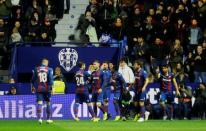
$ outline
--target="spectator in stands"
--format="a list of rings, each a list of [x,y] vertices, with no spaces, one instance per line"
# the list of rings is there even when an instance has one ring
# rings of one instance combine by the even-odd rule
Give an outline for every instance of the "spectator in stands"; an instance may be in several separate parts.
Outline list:
[[[192,19],[190,28],[189,29],[189,41],[190,39],[189,45],[189,49],[191,49],[191,50],[196,48],[196,47],[199,43],[202,37],[202,31],[200,27],[199,28],[197,19]]]
[[[176,39],[174,43],[171,48],[170,59],[170,63],[173,70],[174,70],[176,64],[180,62],[183,62],[183,46],[182,48],[181,43],[179,39]]]
[[[126,32],[125,31],[125,27],[121,18],[119,17],[118,16],[115,20],[114,25],[113,24],[111,35],[112,33],[112,38],[117,41],[119,41],[123,40],[124,37]]]
[[[154,25],[152,16],[148,15],[146,18],[144,25],[144,26],[143,30],[144,29],[143,33],[145,37],[145,41],[149,44],[153,42],[151,41],[154,40],[155,34],[155,23]]]
[[[12,15],[11,22],[11,26],[15,25],[15,22],[17,21],[21,22],[19,23],[23,25],[25,23],[23,14],[21,6],[16,6],[12,8]]]
[[[172,25],[168,16],[168,13],[166,12],[164,12],[162,16],[161,21],[157,23],[156,28],[157,35],[165,36],[163,37],[162,38],[162,39],[166,45],[167,44],[170,43],[174,38],[174,30],[173,23]]]
[[[5,60],[8,59],[7,56],[7,47],[6,49],[8,34],[8,28],[5,24],[4,20],[0,18],[0,68],[5,68],[5,63],[6,65]]]
[[[40,27],[39,22],[36,18],[31,18],[30,23],[29,21],[28,25],[26,29],[26,33],[25,40],[27,42],[36,42],[39,38]]]
[[[38,0],[32,0],[32,5],[28,7],[27,11],[26,12],[25,16],[27,20],[30,20],[32,15],[35,13],[33,12],[37,12],[39,15],[40,17],[42,14],[42,9],[39,5],[37,1]]]
[[[15,83],[15,79],[14,78],[10,78],[9,81],[10,84],[14,84]]]
[[[145,64],[143,65],[145,70],[148,72],[150,72],[150,66],[148,60],[149,56],[148,53],[149,45],[148,47],[147,43],[145,43],[143,36],[140,35],[136,38],[134,38],[135,43],[136,43],[133,48],[132,53],[133,62],[135,60],[139,60],[143,62]]]
[[[98,0],[90,0],[89,4],[86,8],[86,13],[87,11],[91,12],[92,15],[95,19],[96,21],[98,18],[98,9],[100,8],[100,4],[96,1]]]
[[[41,29],[41,37],[40,41],[43,40],[41,41],[47,42],[51,42],[55,40],[56,36],[56,31],[54,27],[54,25],[52,25],[51,20],[50,22],[49,18],[45,18],[42,25],[40,31]]]
[[[54,1],[50,0],[45,0],[43,11],[43,15],[44,13],[43,18],[48,18],[52,21],[56,21],[57,20],[55,12],[56,5],[55,7]]]
[[[10,39],[10,43],[18,42],[22,42],[23,41],[20,27],[21,27],[21,23],[18,21],[16,21],[15,24],[14,29],[13,27]]]
[[[159,36],[156,36],[155,42],[151,45],[149,50],[150,52],[150,60],[152,67],[152,72],[155,73],[157,69],[158,70],[160,69],[159,67],[163,65],[168,63],[169,53],[170,53],[170,49],[168,45],[168,44],[163,43],[163,42]]]
[[[203,49],[201,45],[199,45],[198,47],[197,45],[196,52],[194,55],[194,60],[193,58],[194,62],[194,70],[195,78],[195,82],[199,83],[204,82],[202,83],[206,83],[206,67],[205,69],[206,61],[206,53],[202,51],[204,50]]]
[[[9,95],[17,95],[17,91],[16,87],[12,86],[9,91],[8,94]]]
[[[182,18],[184,22],[185,21],[187,22],[191,20],[190,19],[188,16],[188,8],[187,10],[183,4],[179,2],[179,4],[176,10],[175,9],[175,14],[177,17],[178,18]],[[188,22],[188,24],[189,24],[189,23]]]
[[[118,15],[117,8],[115,8],[113,4],[113,0],[105,0],[102,6],[100,6],[100,8],[98,10],[98,19],[96,19],[96,20],[98,24],[97,25],[98,29],[98,33],[99,37],[102,33],[107,33],[111,32],[111,27],[113,26],[112,24],[114,20],[117,16]]]
[[[11,0],[0,0],[0,18],[2,18],[6,19],[10,18],[11,13],[11,9],[12,5]]]
[[[0,46],[1,48],[5,46],[6,46],[7,42],[8,34],[8,28],[5,23],[4,21],[5,20],[0,18]]]
[[[178,63],[176,63],[172,69],[172,71],[174,75],[174,76],[178,76],[180,73],[184,72],[184,67],[182,63],[180,62]]]
[[[192,52],[190,51],[186,57],[185,61],[184,62],[184,67],[185,73],[187,73],[189,77],[189,80],[192,82],[194,82],[194,63],[193,59],[194,57]]]
[[[178,18],[177,22],[174,24],[175,28],[174,33],[175,31],[175,38],[179,39],[181,44],[182,45],[184,50],[188,49],[185,47],[187,46],[186,39],[187,35],[186,31],[187,27],[182,18]]]
[[[54,12],[56,14],[56,17],[59,20],[63,18],[63,15],[64,15],[64,0],[53,0],[54,1]],[[52,1],[52,0],[51,0]]]
[[[96,22],[94,18],[93,18],[91,13],[90,11],[86,11],[85,15],[80,16],[80,18],[78,24],[76,28],[77,32],[79,32],[79,37],[80,41],[84,43],[87,43],[88,41],[88,36],[89,38],[89,42],[98,42],[98,40],[96,30]],[[78,38],[74,38],[77,39],[78,39]]]
[[[128,18],[128,34],[127,32],[128,42],[129,50],[131,50],[131,49],[135,44],[135,42],[133,40],[136,36],[144,34],[143,33],[144,29],[143,24],[143,20],[144,18],[142,13],[139,7],[134,7],[134,9],[132,13],[131,12],[131,17]]]
[[[202,29],[206,29],[205,22],[206,24],[206,2],[203,2],[203,0],[198,0],[198,5],[197,3],[198,7],[198,11],[199,19],[199,24]]]

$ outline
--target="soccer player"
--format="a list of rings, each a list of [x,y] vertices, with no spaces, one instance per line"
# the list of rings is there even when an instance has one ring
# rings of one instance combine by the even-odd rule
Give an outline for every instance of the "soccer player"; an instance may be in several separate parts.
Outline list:
[[[140,117],[138,121],[139,122],[143,122],[145,117],[145,107],[144,103],[146,99],[146,88],[149,83],[149,80],[147,72],[142,68],[143,66],[143,62],[139,61],[135,61],[134,66],[135,74],[134,72],[135,77],[134,88],[134,92],[135,94],[133,102],[134,101],[135,110],[137,111],[138,109],[138,104],[140,107]],[[134,121],[137,121],[138,117],[137,113],[134,119]]]
[[[160,104],[163,110],[163,120],[166,120],[168,118],[166,110],[166,104],[168,104],[168,107],[169,105],[171,111],[170,112],[170,118],[172,121],[173,117],[173,109],[174,97],[172,87],[172,81],[173,83],[176,91],[176,95],[180,95],[179,89],[175,78],[174,77],[172,73],[169,73],[168,65],[163,65],[162,68],[162,73],[160,73],[159,72],[158,77],[160,81],[160,93],[161,91],[160,98]]]
[[[111,92],[111,86],[110,82],[111,76],[111,71],[109,69],[108,62],[104,61],[106,62],[103,62],[101,67],[103,75],[102,84],[103,96],[104,102],[104,106],[105,112],[106,112],[108,113],[108,109],[109,103]],[[104,120],[107,120],[109,117],[109,113],[108,116],[106,117],[105,115]]]
[[[91,75],[92,91],[92,100],[91,100],[93,104],[94,108],[93,108],[96,115],[97,115],[97,107],[103,112],[104,116],[103,115],[103,120],[107,120],[107,115],[108,115],[106,111],[105,110],[103,103],[103,98],[102,85],[103,73],[101,69],[100,71],[100,64],[98,60],[95,60],[93,63],[94,70]]]
[[[53,69],[49,67],[48,66],[49,62],[48,59],[44,58],[45,59],[42,59],[41,65],[36,67],[33,71],[32,84],[32,92],[35,93],[36,91],[37,99],[37,115],[39,123],[42,124],[42,114],[43,110],[42,105],[43,107],[43,102],[46,101],[46,105],[47,121],[48,124],[53,123],[52,119],[51,121],[51,115],[50,102],[51,92],[53,84]],[[34,86],[36,82],[37,84],[37,92]]]
[[[82,104],[83,102],[87,103],[88,109],[92,117],[92,119],[94,122],[98,122],[99,120],[96,116],[92,108],[92,106],[89,96],[89,91],[87,87],[89,86],[86,86],[88,77],[90,76],[89,72],[86,72],[85,69],[86,66],[85,63],[81,62],[79,62],[79,67],[80,69],[76,72],[75,76],[76,84],[76,89],[75,104],[74,108],[75,118],[73,118],[77,121],[79,121],[78,115],[76,114],[78,114],[78,110],[79,104]]]
[[[114,66],[111,71],[112,75],[111,80],[111,89],[114,94],[114,96],[113,101],[116,113],[116,116],[114,121],[119,121],[121,119],[120,114],[120,100],[121,94],[124,88],[125,90],[126,86],[126,83],[122,76]]]

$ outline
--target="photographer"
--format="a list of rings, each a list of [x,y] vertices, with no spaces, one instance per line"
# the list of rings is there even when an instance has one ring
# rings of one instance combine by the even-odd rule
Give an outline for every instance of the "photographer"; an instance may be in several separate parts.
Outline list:
[[[195,98],[196,98],[193,108],[193,114],[199,118],[200,118],[202,119],[205,112],[206,114],[206,85],[205,83],[201,83],[197,89],[196,88],[195,94]]]
[[[180,119],[184,118],[185,119],[191,119],[191,115],[189,114],[191,114],[192,102],[191,100],[192,96],[192,88],[190,86],[186,86],[187,83],[189,83],[189,79],[187,74],[186,74],[182,71],[180,72],[176,75],[176,79],[179,87],[180,95],[178,101],[179,102],[178,107],[178,115]]]

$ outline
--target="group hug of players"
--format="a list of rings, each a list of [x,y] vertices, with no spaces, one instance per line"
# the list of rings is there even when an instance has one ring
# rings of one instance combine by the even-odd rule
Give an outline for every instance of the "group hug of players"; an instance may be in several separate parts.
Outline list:
[[[134,92],[134,96],[132,99],[136,113],[134,120],[140,122],[142,122],[148,119],[148,115],[146,111],[144,103],[145,103],[147,90],[147,85],[153,81],[153,75],[149,74],[142,68],[143,64],[141,61],[135,61],[133,67],[134,65],[134,81],[132,84],[127,82],[124,77],[123,73],[133,72],[131,68],[127,66],[123,58],[120,62],[119,68],[125,68],[124,66],[126,65],[128,69],[123,72],[111,63],[105,62],[101,64],[97,59],[90,65],[86,71],[86,65],[83,61],[78,63],[79,70],[75,74],[76,89],[75,94],[75,99],[74,112],[75,116],[74,120],[79,121],[78,114],[78,108],[81,103],[86,103],[88,107],[88,110],[92,117],[91,121],[97,122],[101,119],[97,115],[97,107],[101,110],[103,114],[103,120],[108,120],[110,116],[108,110],[108,106],[110,98],[110,94],[114,93],[113,102],[115,108],[116,116],[114,120],[115,121],[123,120],[124,121],[127,119],[126,114],[131,98],[130,92]],[[52,77],[53,73],[52,69],[48,67],[48,60],[43,58],[41,66],[35,68],[34,73],[32,80],[32,84],[33,86],[36,81],[38,83],[37,94],[37,100],[38,104],[37,111],[37,116],[40,124],[42,122],[41,114],[43,109],[42,108],[43,101],[47,101],[46,102],[47,123],[52,123],[51,117],[50,100],[53,81]],[[162,108],[163,112],[163,119],[165,120],[168,118],[166,108],[166,101],[170,101],[174,101],[174,96],[173,92],[172,83],[174,84],[175,90],[177,95],[180,95],[176,81],[171,72],[170,74],[167,65],[163,65],[161,71],[157,76],[160,82],[160,104]],[[172,102],[170,104],[171,112],[170,119],[172,119],[173,113],[172,106]],[[36,89],[32,86],[32,93]],[[89,96],[91,92],[91,99]],[[130,77],[130,75],[127,76]]]

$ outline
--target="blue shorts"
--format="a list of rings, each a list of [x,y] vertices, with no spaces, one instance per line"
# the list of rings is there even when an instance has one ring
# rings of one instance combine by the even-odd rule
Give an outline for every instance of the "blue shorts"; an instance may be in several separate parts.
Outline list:
[[[104,100],[108,100],[109,102],[111,94],[111,89],[109,88],[107,88],[103,90],[103,98]]]
[[[89,97],[89,93],[76,93],[75,98],[75,103],[77,103],[81,104],[85,102],[86,103],[90,103],[91,102]]]
[[[39,101],[43,101],[50,102],[51,94],[51,92],[39,92],[36,94],[37,98],[37,103]]]
[[[174,96],[172,92],[161,92],[160,99],[161,102],[172,103],[174,102]]]
[[[115,91],[114,94],[114,100],[120,100],[121,94],[121,92],[119,91]]]
[[[146,91],[142,92],[136,92],[134,97],[133,101],[137,102],[138,101],[145,101],[146,99]]]
[[[103,100],[103,93],[93,93],[92,95],[91,102],[101,102],[102,104]]]

